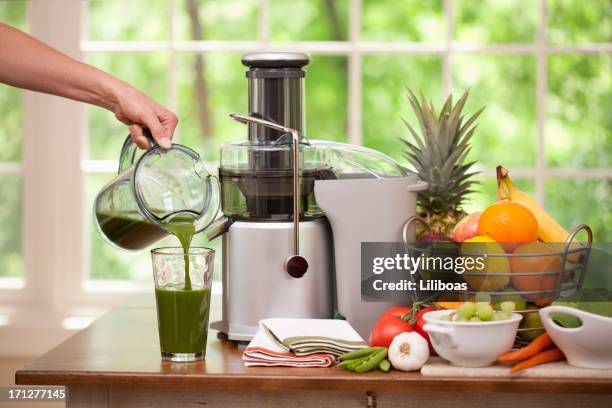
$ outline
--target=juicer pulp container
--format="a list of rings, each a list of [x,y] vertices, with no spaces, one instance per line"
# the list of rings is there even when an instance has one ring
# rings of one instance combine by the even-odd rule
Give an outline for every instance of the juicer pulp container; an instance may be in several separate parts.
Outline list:
[[[327,217],[332,228],[335,262],[336,309],[359,333],[364,339],[368,339],[371,328],[381,313],[390,307],[399,304],[392,302],[371,302],[361,301],[361,242],[402,242],[402,229],[405,221],[416,214],[416,200],[417,192],[426,189],[427,183],[421,181],[412,176],[407,177],[351,179],[317,180],[314,188],[317,204]],[[402,303],[409,303],[409,299]]]

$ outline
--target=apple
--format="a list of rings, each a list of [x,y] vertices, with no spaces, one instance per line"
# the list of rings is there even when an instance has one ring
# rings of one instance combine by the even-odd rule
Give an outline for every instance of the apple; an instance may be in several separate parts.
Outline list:
[[[430,233],[432,232],[427,232],[420,238],[418,240],[419,243],[425,243],[444,242],[453,242],[453,240],[445,235]]]
[[[523,318],[520,323],[519,328],[524,329],[532,329],[530,330],[518,331],[519,338],[523,340],[530,341],[534,340],[537,337],[545,332],[537,307],[530,306],[529,309],[534,311],[528,312],[523,314]],[[537,328],[543,328],[541,329],[535,329]]]
[[[482,214],[482,212],[475,212],[470,214],[469,214],[460,220],[453,230],[451,237],[453,241],[458,242],[463,242],[468,239],[472,238],[478,235],[478,226],[480,217]]]

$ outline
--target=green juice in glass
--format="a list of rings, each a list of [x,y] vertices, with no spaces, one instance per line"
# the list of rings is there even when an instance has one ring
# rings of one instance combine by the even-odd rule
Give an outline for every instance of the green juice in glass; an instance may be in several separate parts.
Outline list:
[[[165,287],[155,289],[156,297],[160,343],[162,351],[173,353],[199,353],[204,351],[206,347],[210,299],[210,289],[202,289],[198,288],[188,290],[183,288]]]

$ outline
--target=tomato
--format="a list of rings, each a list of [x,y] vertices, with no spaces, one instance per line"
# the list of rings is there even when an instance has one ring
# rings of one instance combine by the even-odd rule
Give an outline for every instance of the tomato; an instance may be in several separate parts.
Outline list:
[[[425,324],[423,317],[424,314],[434,309],[431,307],[425,307],[420,310],[418,306],[414,311],[416,315],[408,316],[413,308],[406,306],[396,306],[387,310],[379,317],[370,334],[369,344],[373,347],[388,347],[395,336],[403,332],[409,332],[416,331],[425,338],[428,342],[431,354],[434,355],[436,354],[432,346],[427,332],[422,328]],[[401,319],[406,317],[406,320]]]
[[[416,316],[416,321],[413,326],[415,331],[425,338],[428,342],[431,355],[436,355],[435,351],[432,346],[428,333],[422,328],[425,324],[425,320],[423,319],[423,315],[428,312],[432,311],[434,309],[431,307],[425,307],[418,312]]]
[[[401,318],[411,311],[411,307],[405,306],[394,306],[384,312],[381,316],[388,315],[396,316],[397,317]]]
[[[395,315],[383,313],[374,326],[370,334],[369,344],[373,347],[389,347],[394,337],[403,332],[412,332],[414,328],[405,321]]]

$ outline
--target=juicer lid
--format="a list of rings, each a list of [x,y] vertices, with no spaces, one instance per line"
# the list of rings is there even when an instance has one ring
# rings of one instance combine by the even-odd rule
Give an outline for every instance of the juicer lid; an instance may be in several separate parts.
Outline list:
[[[301,68],[309,64],[310,58],[307,53],[299,52],[251,52],[243,55],[240,61],[246,66],[252,68]]]
[[[246,78],[268,78],[272,79],[289,78],[301,78],[305,77],[305,72],[302,68],[309,64],[310,58],[309,54],[301,52],[250,52],[242,56],[241,60],[242,64],[250,68],[246,73]]]
[[[328,167],[335,175],[336,179],[373,179],[396,178],[406,178],[415,182],[417,179],[411,171],[400,165],[392,158],[376,150],[361,146],[328,141],[324,141],[312,140],[311,145],[312,153],[307,155],[307,160],[311,161],[310,166],[321,167]]]

